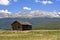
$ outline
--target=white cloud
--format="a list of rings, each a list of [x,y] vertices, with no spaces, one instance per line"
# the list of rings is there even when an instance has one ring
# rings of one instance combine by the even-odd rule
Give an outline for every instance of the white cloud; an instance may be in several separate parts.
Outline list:
[[[56,18],[60,17],[58,13],[59,12],[44,12],[37,10],[33,11],[32,11],[29,13],[28,14],[26,17],[32,17],[30,18],[37,17],[45,17],[52,18],[56,17]]]
[[[60,14],[60,12],[57,13]]]
[[[45,17],[52,18],[57,17],[55,18],[60,18],[60,14],[57,13],[59,12],[45,12],[38,10],[34,10],[36,11],[32,11],[28,13],[23,12],[19,12],[13,15],[13,17],[18,17],[29,18],[40,17]]]
[[[49,4],[53,4],[53,2],[48,0],[42,0],[44,1],[36,0],[34,1],[37,2],[44,4],[44,5]]]
[[[19,0],[14,0],[12,1],[17,2]]]
[[[52,4],[54,2],[51,1],[47,1],[48,4]]]
[[[5,18],[11,15],[11,14],[12,13],[7,10],[0,10],[0,18]]]
[[[34,17],[48,17],[48,18],[60,18],[60,12],[55,12],[53,11],[53,12],[44,12],[45,11],[35,10],[28,13],[25,12],[17,12],[18,13],[12,14],[11,12],[8,11],[8,10],[0,10],[0,18],[5,18],[8,17],[8,14],[9,14],[9,17],[13,17],[14,18],[14,17],[22,17],[22,18],[34,18]],[[9,13],[7,14],[7,13]]]
[[[12,13],[7,10],[0,10],[0,13]]]
[[[40,2],[43,4],[47,4],[49,2],[45,1]]]
[[[0,0],[0,5],[9,5],[10,1],[8,0]]]
[[[31,10],[31,8],[27,7],[23,7],[24,10]]]

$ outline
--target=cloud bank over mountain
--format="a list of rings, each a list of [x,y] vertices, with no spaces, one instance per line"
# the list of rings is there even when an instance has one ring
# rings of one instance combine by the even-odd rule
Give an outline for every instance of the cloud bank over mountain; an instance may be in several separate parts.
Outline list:
[[[7,15],[12,15],[10,14],[12,13],[7,10],[0,10],[0,18],[5,18],[9,16]]]
[[[40,17],[44,17],[53,18],[60,18],[60,12],[46,12],[38,10],[36,10],[29,12],[18,12],[14,14],[10,12],[8,12],[8,10],[3,11],[5,10],[0,10],[0,18],[12,17],[10,18],[14,17],[13,18],[17,17],[28,18]]]

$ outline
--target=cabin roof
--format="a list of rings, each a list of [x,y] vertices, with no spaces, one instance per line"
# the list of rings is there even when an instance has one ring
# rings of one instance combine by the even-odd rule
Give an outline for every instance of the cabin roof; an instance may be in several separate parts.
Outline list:
[[[16,22],[20,23],[22,25],[33,25],[31,23],[22,21],[17,20],[13,22],[12,25]]]

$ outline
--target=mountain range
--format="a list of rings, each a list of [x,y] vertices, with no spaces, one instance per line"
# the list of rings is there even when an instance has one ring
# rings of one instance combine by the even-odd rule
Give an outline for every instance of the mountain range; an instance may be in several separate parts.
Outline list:
[[[35,11],[27,12],[23,12],[11,13],[7,12],[9,13],[5,12],[0,12],[0,29],[11,29],[11,25],[15,20],[26,21],[31,23],[32,25],[32,27],[34,30],[37,29],[35,30],[40,29],[52,29],[56,30],[60,29],[60,12],[45,12],[38,10],[33,10]]]
[[[32,19],[28,18],[0,18],[0,29],[11,29],[11,25],[15,20],[24,21],[30,22],[32,24],[32,28],[35,30],[36,29],[56,29],[56,30],[60,29],[60,18],[43,18],[37,17],[39,18],[30,18]]]
[[[9,12],[5,11],[7,12],[1,11],[0,12],[0,18],[7,18],[8,17],[13,18],[17,17],[28,18],[40,17],[44,17],[53,18],[60,18],[60,12],[54,12],[56,11],[50,12],[43,11],[37,10],[33,10],[35,11],[27,12],[21,12],[13,13]]]

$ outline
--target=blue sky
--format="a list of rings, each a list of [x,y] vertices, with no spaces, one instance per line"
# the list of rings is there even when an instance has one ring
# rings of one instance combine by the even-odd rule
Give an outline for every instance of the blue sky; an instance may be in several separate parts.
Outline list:
[[[60,0],[0,0],[0,10],[4,10],[2,11],[8,10],[10,12],[15,13],[20,11],[25,12],[29,12],[35,10],[48,11],[55,11],[60,12]]]

